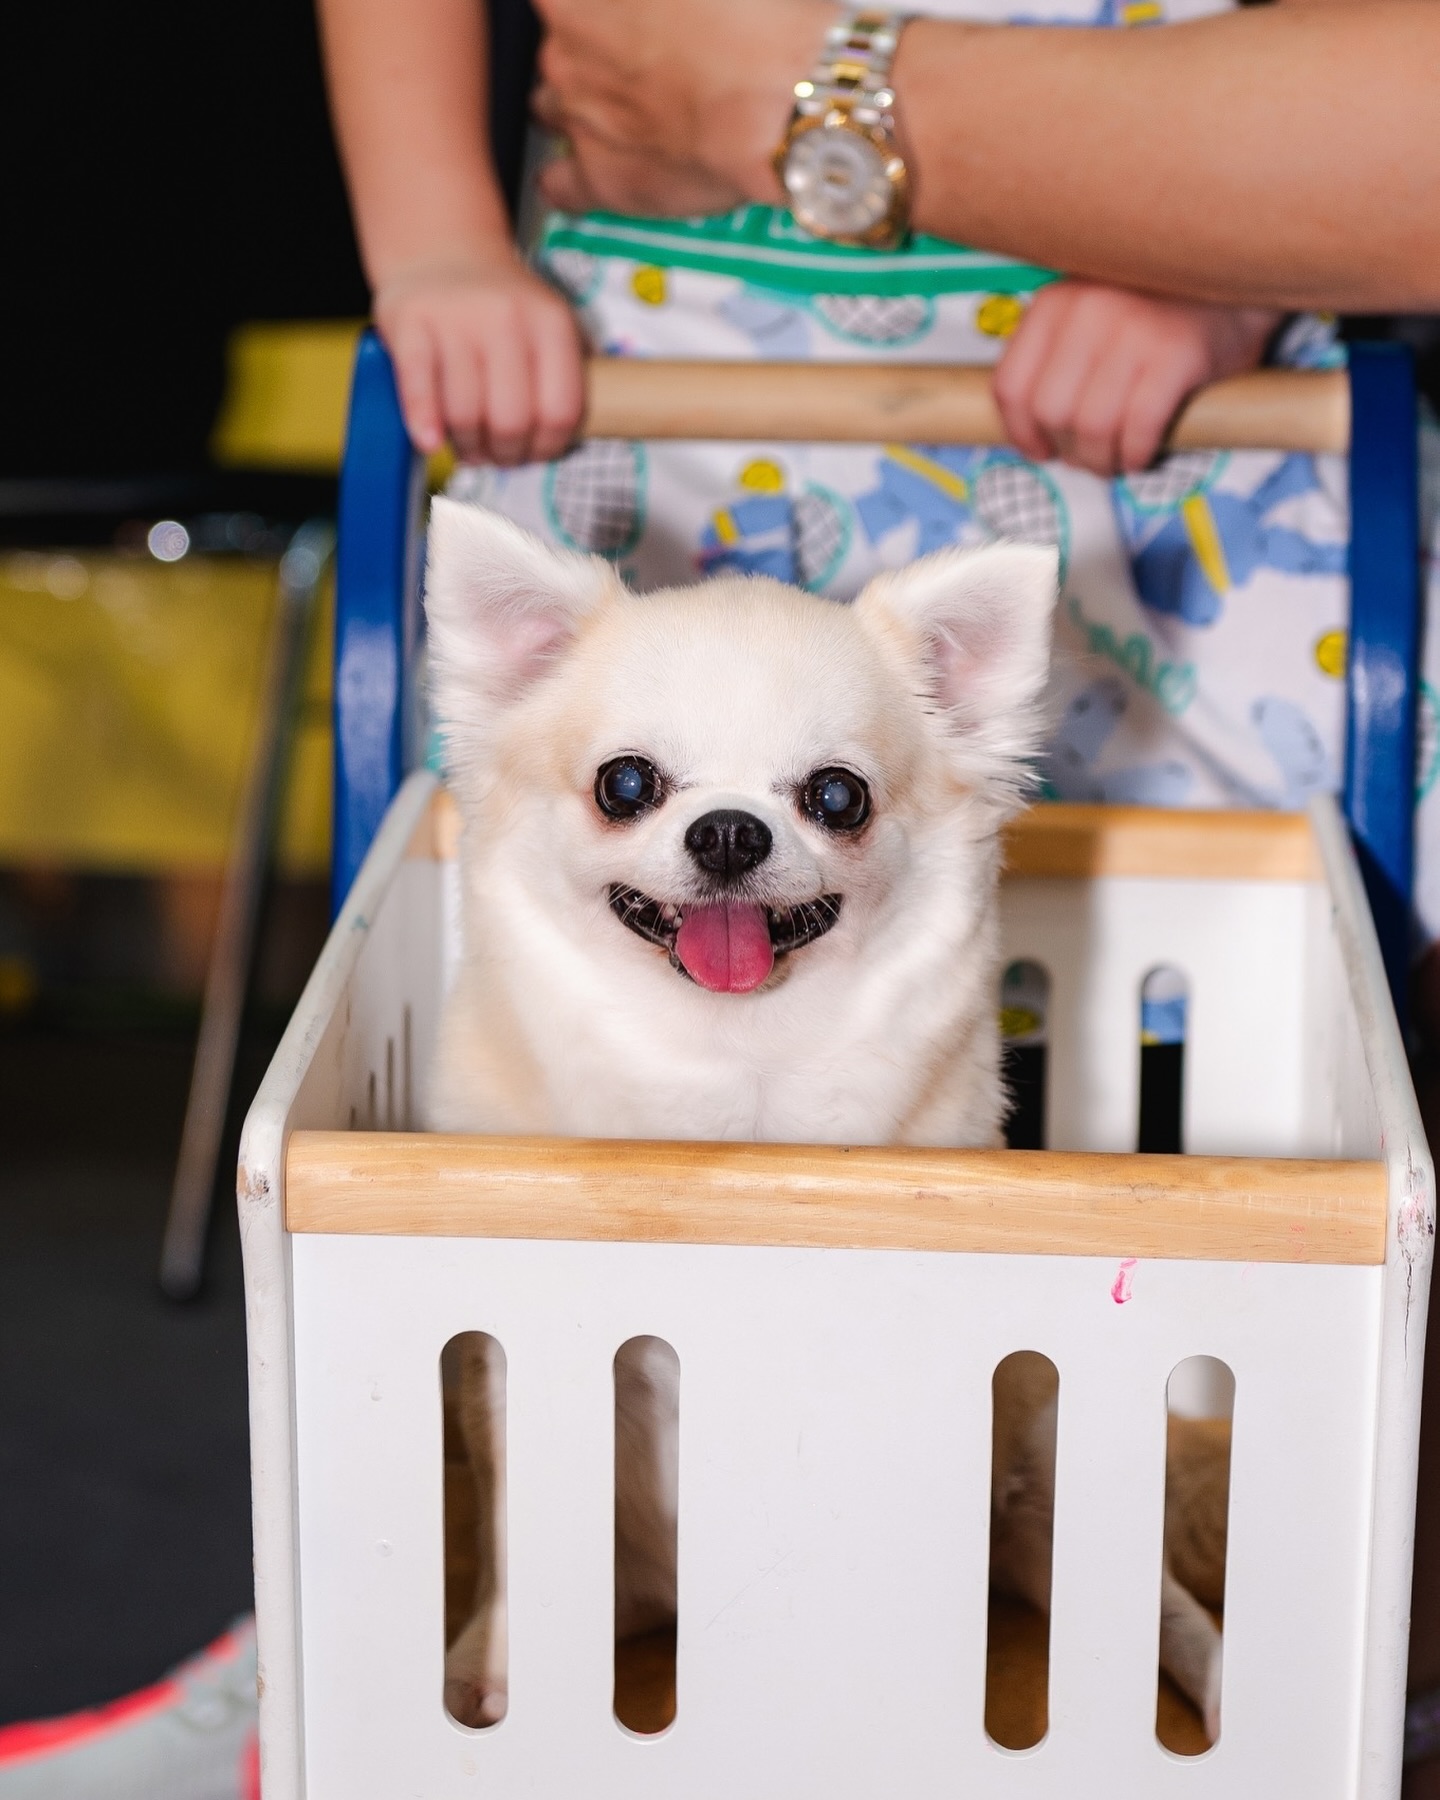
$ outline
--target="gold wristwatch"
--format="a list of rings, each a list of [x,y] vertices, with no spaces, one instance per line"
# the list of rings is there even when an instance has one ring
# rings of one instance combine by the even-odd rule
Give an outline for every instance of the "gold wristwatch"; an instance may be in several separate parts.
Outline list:
[[[908,232],[910,180],[895,137],[894,93],[888,79],[905,16],[870,10],[845,12],[828,31],[819,62],[810,77],[794,84],[795,103],[788,129],[773,158],[796,221],[813,235],[843,244],[882,249],[898,247]]]

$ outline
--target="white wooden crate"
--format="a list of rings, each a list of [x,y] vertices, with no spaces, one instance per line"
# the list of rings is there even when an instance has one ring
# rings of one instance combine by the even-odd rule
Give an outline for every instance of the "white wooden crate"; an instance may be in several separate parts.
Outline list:
[[[1347,836],[1330,802],[1306,818],[1045,808],[1014,833],[1004,903],[1007,955],[1045,964],[1051,983],[1046,1152],[950,1152],[485,1140],[413,1136],[456,931],[452,818],[429,777],[413,777],[393,807],[252,1109],[241,1150],[240,1201],[247,1267],[265,1800],[616,1796],[703,1800],[952,1796],[1390,1796],[1398,1793],[1420,1380],[1433,1213],[1431,1166]],[[1236,1377],[1221,1739],[1203,1758],[1177,1758],[1157,1745],[1154,1728],[1167,1379],[1178,1362],[1220,1357]],[[677,1720],[653,1739],[627,1733],[612,1717],[613,1355],[642,1333],[667,1339],[682,1367]],[[1044,1351],[1061,1374],[1047,1737],[1031,1752],[999,1750],[984,1733],[991,1374],[1017,1349]],[[442,1711],[442,1346],[466,1329],[497,1337],[508,1361],[510,1711],[501,1726],[473,1733]],[[1140,981],[1161,963],[1188,975],[1184,1158],[1135,1158]]]

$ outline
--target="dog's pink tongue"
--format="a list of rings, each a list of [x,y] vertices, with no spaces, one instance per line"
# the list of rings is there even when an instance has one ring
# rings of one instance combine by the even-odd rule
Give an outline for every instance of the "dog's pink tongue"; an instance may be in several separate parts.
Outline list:
[[[686,909],[675,943],[675,954],[694,980],[709,990],[721,992],[748,992],[763,982],[773,968],[774,956],[764,909],[755,905],[727,903]]]

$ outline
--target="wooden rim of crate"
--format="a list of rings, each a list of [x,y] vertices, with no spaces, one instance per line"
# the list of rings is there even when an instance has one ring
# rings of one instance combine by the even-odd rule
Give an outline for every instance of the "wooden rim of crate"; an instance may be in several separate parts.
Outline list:
[[[1382,1264],[1384,1257],[1388,1173],[1381,1162],[1119,1154],[597,1140],[338,1131],[295,1131],[286,1154],[286,1226],[292,1233],[472,1237],[529,1240],[1037,1254],[1323,1264]]]
[[[1029,810],[1010,823],[1005,832],[1005,873],[1009,878],[1088,879],[1104,876],[1308,882],[1323,880],[1323,865],[1310,821],[1305,814],[1252,810],[1166,810],[1144,807],[1048,803]],[[456,803],[444,789],[437,789],[410,842],[408,853],[413,858],[449,861],[457,856],[462,821]]]
[[[1359,1265],[1384,1263],[1388,1172],[1380,1161],[487,1137],[422,1133],[295,1131],[286,1151],[285,1226],[299,1234],[436,1236],[1069,1255]],[[1324,879],[1320,850],[1307,815],[1249,811],[1190,811],[1050,804],[1026,812],[1006,832],[1007,873],[1014,878],[1132,877],[1312,882]],[[409,839],[410,857],[450,861],[457,853],[461,820],[453,799],[437,788]]]

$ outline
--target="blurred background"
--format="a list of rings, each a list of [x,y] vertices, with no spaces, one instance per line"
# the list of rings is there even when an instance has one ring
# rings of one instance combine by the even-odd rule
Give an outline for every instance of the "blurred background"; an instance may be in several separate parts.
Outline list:
[[[0,280],[0,1374],[0,1724],[101,1703],[151,1680],[250,1608],[250,1559],[243,1302],[230,1180],[239,1122],[326,933],[329,830],[329,612],[325,580],[305,618],[283,724],[273,851],[261,905],[204,1285],[185,1305],[162,1297],[157,1268],[222,881],[253,754],[278,616],[279,560],[300,525],[332,516],[349,361],[367,301],[325,113],[313,19],[307,0],[250,0],[244,8],[150,0],[122,9],[81,0],[74,7],[8,7],[0,23],[3,275]],[[1440,1490],[1440,1434],[1427,1430],[1417,1583],[1415,1681],[1440,1684],[1440,1544],[1430,1522]],[[1440,397],[1440,353],[1432,321],[1352,320],[1348,331],[1410,338],[1432,397]]]
[[[0,1723],[99,1703],[142,1685],[212,1638],[251,1603],[243,1306],[230,1180],[239,1121],[324,936],[329,828],[328,620],[324,590],[305,624],[301,690],[290,713],[273,871],[264,896],[204,1288],[187,1306],[162,1299],[156,1273],[224,864],[254,740],[277,602],[277,560],[298,524],[332,513],[350,350],[367,302],[325,114],[312,13],[303,0],[251,0],[244,8],[150,0],[123,10],[83,0],[74,8],[7,7],[0,28],[3,274],[0,283],[0,1135]]]

